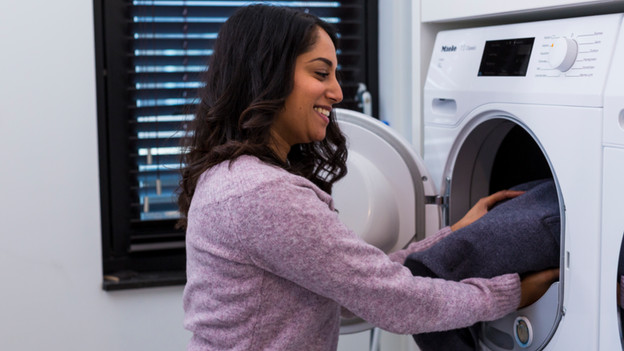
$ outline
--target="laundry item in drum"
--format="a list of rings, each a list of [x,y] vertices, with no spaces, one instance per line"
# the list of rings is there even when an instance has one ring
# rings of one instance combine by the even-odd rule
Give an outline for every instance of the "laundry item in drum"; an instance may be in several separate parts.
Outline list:
[[[431,277],[457,281],[472,277],[488,278],[509,273],[529,273],[559,266],[560,258],[560,207],[558,201],[557,192],[553,179],[528,182],[515,186],[512,190],[525,190],[525,194],[499,203],[477,221],[456,231],[427,250],[410,254],[404,263],[415,276]],[[475,327],[442,332],[424,333],[413,336],[422,351],[437,350],[476,350],[477,340]]]

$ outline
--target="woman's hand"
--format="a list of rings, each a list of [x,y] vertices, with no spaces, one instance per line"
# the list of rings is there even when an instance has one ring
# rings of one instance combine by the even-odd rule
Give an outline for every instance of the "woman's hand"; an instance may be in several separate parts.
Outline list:
[[[555,269],[550,269],[528,275],[521,281],[521,300],[518,308],[520,309],[532,304],[540,298],[548,289],[553,283],[559,280],[559,268],[553,268]]]
[[[451,230],[454,231],[464,227],[472,223],[480,218],[484,215],[498,202],[507,199],[513,198],[520,195],[524,193],[524,191],[503,190],[495,193],[489,196],[482,198],[467,212],[465,216],[456,223],[451,226]]]

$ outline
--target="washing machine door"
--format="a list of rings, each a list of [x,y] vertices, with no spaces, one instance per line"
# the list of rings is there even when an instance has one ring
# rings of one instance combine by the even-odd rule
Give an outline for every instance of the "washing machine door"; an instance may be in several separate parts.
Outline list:
[[[347,162],[348,174],[334,185],[333,198],[341,220],[351,229],[364,240],[388,253],[401,249],[414,240],[419,240],[440,228],[440,210],[436,202],[437,195],[434,186],[421,158],[406,140],[391,128],[370,116],[354,111],[342,109],[335,109],[337,121],[347,140],[349,152]],[[341,334],[360,332],[371,328],[371,325],[359,319],[344,319],[341,324]]]

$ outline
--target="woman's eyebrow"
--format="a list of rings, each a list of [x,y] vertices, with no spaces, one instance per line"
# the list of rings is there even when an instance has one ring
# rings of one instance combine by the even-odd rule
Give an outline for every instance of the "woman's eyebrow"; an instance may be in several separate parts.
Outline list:
[[[319,57],[312,59],[307,62],[310,63],[316,61],[321,61],[328,65],[328,66],[332,67],[333,65],[333,63],[328,59],[322,57]]]

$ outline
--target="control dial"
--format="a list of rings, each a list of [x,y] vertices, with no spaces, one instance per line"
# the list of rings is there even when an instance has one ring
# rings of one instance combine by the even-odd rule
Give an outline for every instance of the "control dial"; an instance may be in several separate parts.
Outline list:
[[[568,38],[558,38],[552,42],[549,48],[549,54],[548,61],[551,67],[552,68],[564,72],[568,71],[573,65],[576,59],[578,52],[578,45],[575,40]]]

